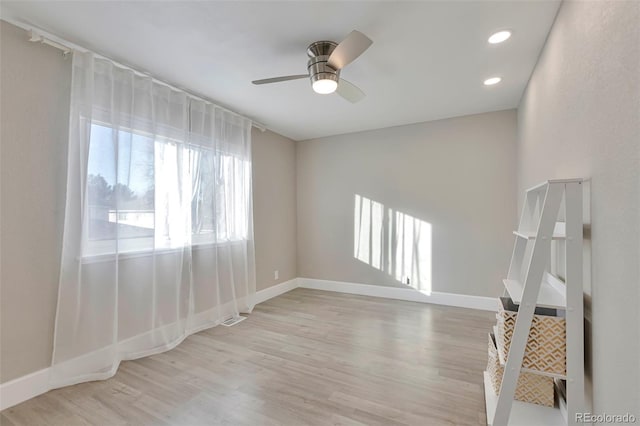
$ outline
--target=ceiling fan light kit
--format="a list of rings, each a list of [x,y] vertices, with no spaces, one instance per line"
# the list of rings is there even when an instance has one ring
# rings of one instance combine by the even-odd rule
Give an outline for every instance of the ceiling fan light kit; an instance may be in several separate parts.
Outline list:
[[[307,66],[308,71],[311,81],[313,90],[317,93],[322,94],[329,94],[335,92],[338,86],[340,70],[334,68],[328,65],[328,59],[337,46],[337,43],[329,41],[319,41],[311,44],[307,49],[307,54],[309,58]]]
[[[252,81],[253,84],[258,85],[300,79],[307,77],[310,78],[312,88],[316,93],[325,94],[336,93],[345,99],[353,103],[360,101],[366,96],[358,87],[340,77],[341,70],[360,56],[373,43],[368,37],[358,31],[353,30],[340,44],[332,41],[319,41],[311,43],[307,49],[308,60],[307,65],[307,74],[286,76]]]
[[[315,92],[319,94],[330,94],[336,91],[338,84],[336,75],[331,77],[327,77],[313,81],[312,87]]]

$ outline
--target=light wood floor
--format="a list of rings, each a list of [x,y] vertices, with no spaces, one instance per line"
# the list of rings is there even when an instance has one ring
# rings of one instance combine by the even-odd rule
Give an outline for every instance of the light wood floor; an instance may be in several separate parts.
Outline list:
[[[302,289],[298,289],[257,306],[248,319],[232,327],[220,326],[194,335],[169,352],[134,361],[123,362],[116,376],[106,381],[87,383],[52,391],[0,413],[1,426],[22,425],[319,425],[485,425],[482,376],[487,356],[486,336],[495,315],[487,312]]]

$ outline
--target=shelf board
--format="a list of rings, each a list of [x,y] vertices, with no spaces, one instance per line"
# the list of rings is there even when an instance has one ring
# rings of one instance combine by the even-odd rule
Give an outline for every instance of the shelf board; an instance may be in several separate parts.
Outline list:
[[[552,235],[552,240],[559,240],[566,239],[566,224],[563,222],[555,222],[554,229]],[[523,231],[517,230],[512,233],[521,238],[529,240],[535,240],[537,237],[537,231]]]
[[[542,307],[556,309],[566,309],[566,296],[556,288],[553,284],[546,280],[542,280],[541,286],[536,304],[538,307]],[[505,287],[514,303],[520,305],[522,301],[522,297],[524,289],[524,284],[517,280],[509,279],[504,279],[503,282]]]
[[[513,231],[513,234],[521,238],[527,239],[528,240],[532,240],[536,239],[537,236],[535,232],[527,232]],[[558,234],[554,233],[552,236],[553,241],[554,240],[561,240],[566,239],[566,235],[564,234]]]
[[[558,407],[548,407],[517,401],[513,401],[508,426],[538,426],[540,425],[553,426],[567,425]],[[485,370],[484,375],[485,407],[486,411],[487,425],[492,426],[498,398],[494,392],[489,375]]]
[[[526,190],[526,192],[532,192],[539,191],[544,189],[550,184],[560,184],[575,183],[579,183],[583,182],[583,179],[579,178],[575,179],[558,179],[548,180]]]
[[[566,379],[566,376],[561,374],[547,372],[525,368],[521,368],[521,372],[535,374],[543,376],[561,379]],[[504,359],[498,343],[497,338],[496,340],[497,352],[500,365],[504,368],[506,364],[506,360]],[[497,335],[497,327],[493,325],[493,330],[494,336]]]

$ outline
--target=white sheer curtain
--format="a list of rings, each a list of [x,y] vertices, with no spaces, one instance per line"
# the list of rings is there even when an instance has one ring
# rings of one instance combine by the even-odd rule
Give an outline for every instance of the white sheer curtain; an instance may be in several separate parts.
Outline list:
[[[87,53],[74,53],[73,68],[65,225],[51,377],[52,388],[114,375],[121,360],[136,358],[171,349],[192,333],[215,325],[242,312],[251,312],[255,289],[255,272],[251,183],[251,121]]]

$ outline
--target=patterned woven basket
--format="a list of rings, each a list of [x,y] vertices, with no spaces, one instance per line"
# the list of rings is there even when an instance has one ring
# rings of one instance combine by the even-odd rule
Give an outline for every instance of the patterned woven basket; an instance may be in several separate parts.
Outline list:
[[[554,385],[553,378],[530,373],[521,373],[519,376],[515,394],[515,400],[551,407],[554,406]],[[495,394],[499,394],[504,368],[500,365],[495,342],[493,334],[489,334],[488,358],[487,371],[490,377]]]
[[[522,367],[543,372],[566,375],[566,318],[556,316],[556,311],[552,309],[537,308],[534,315],[525,351]],[[502,359],[507,360],[509,348],[514,331],[517,315],[518,306],[513,303],[510,298],[502,298],[497,318],[497,327],[496,338]]]

